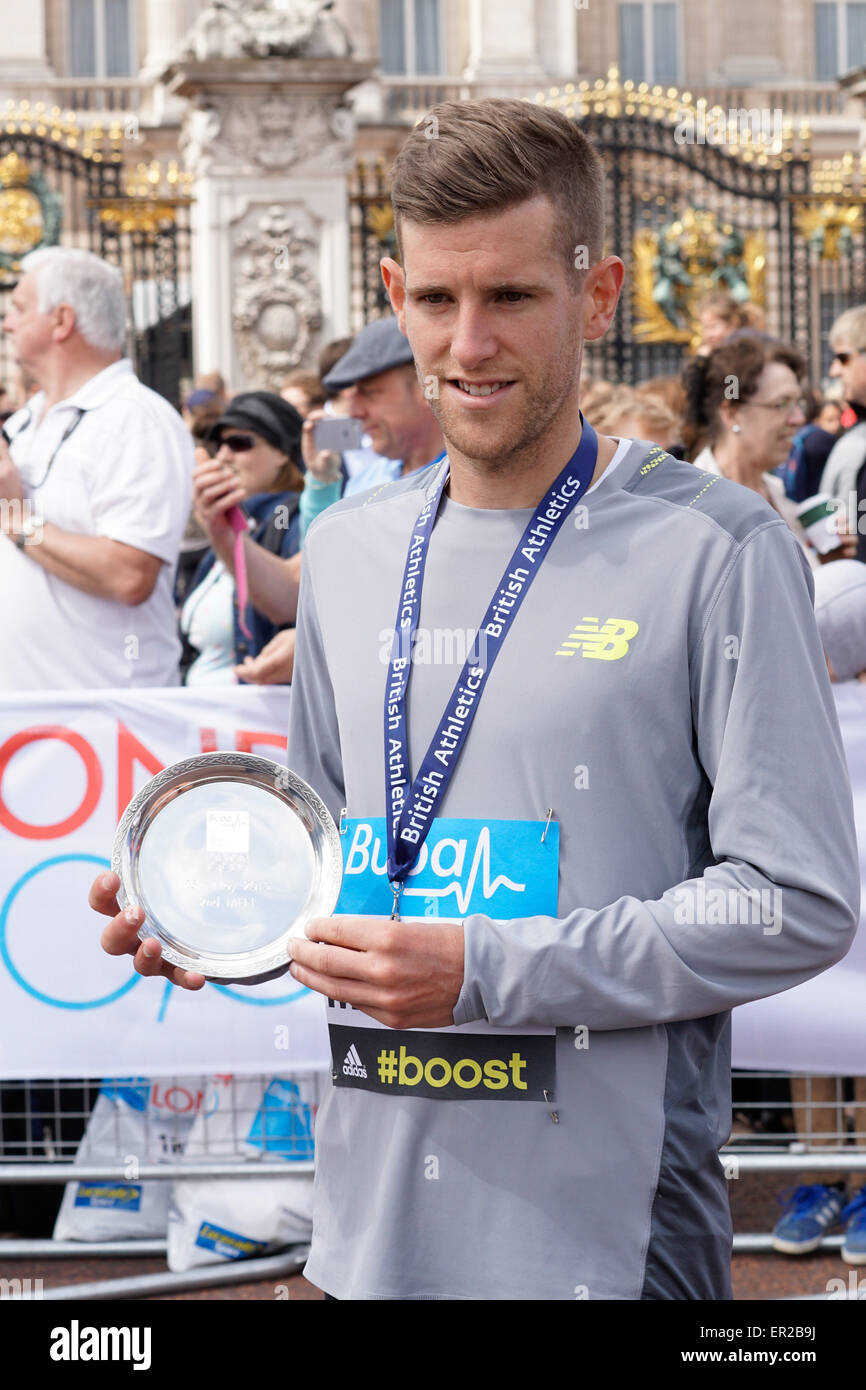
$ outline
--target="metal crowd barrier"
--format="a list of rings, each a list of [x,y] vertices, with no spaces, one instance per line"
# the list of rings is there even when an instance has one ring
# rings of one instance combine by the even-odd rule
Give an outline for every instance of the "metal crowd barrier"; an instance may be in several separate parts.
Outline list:
[[[732,1133],[721,1154],[738,1154],[742,1171],[863,1171],[866,1167],[866,1078],[853,1078],[795,1075],[775,1072],[739,1071],[732,1074],[734,1123]]]
[[[166,1182],[208,1178],[285,1177],[286,1173],[313,1171],[311,1123],[328,1077],[294,1077],[290,1074],[278,1077],[124,1079],[108,1081],[0,1081],[0,1261],[105,1257],[149,1257],[164,1255],[167,1243],[162,1239],[79,1241],[4,1236],[3,1194],[14,1187],[20,1193],[57,1183]],[[719,1157],[730,1179],[753,1173],[829,1175],[866,1174],[866,1078],[791,1077],[772,1072],[734,1072],[734,1129]],[[301,1269],[306,1253],[305,1246],[261,1259],[234,1259],[221,1266],[206,1265],[180,1274],[168,1272],[47,1291],[42,1297],[86,1299],[133,1297],[256,1280]],[[105,1088],[147,1095],[133,1152],[116,1106],[113,1125],[101,1126],[99,1154],[89,1157],[85,1139],[99,1092]],[[299,1089],[297,1103],[280,1103],[280,1123],[272,1125],[262,1099],[275,1081]],[[756,1232],[734,1236],[734,1254],[771,1250],[771,1234]],[[821,1249],[836,1250],[843,1244],[841,1234],[826,1236]],[[196,1126],[184,1136],[186,1121]]]
[[[314,1120],[327,1076],[282,1074],[278,1076],[129,1078],[94,1080],[0,1081],[0,1268],[8,1260],[17,1271],[25,1260],[165,1257],[166,1238],[57,1239],[16,1234],[16,1229],[46,1219],[52,1208],[33,1209],[47,1185],[74,1183],[75,1203],[83,1192],[98,1202],[105,1183],[120,1193],[144,1183],[212,1179],[280,1178],[314,1171]],[[179,1272],[168,1271],[42,1290],[32,1293],[30,1279],[0,1278],[0,1297],[85,1300],[140,1297],[296,1275],[304,1265],[308,1247],[303,1243],[263,1257],[229,1259]]]
[[[737,1072],[733,1073],[734,1121],[732,1136],[720,1154],[728,1179],[738,1179],[749,1173],[777,1173],[796,1182],[804,1180],[833,1182],[850,1175],[859,1183],[866,1178],[866,1078],[795,1076],[771,1072]],[[772,1252],[772,1232],[734,1234],[734,1255]],[[845,1238],[839,1233],[825,1236],[819,1248],[822,1253],[838,1252]]]

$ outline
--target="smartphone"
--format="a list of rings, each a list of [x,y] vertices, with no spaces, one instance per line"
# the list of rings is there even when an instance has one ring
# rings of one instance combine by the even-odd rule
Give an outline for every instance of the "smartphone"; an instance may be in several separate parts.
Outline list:
[[[315,423],[313,433],[314,444],[317,451],[328,450],[326,451],[341,452],[360,448],[364,432],[361,421],[352,417],[333,417],[320,420]]]

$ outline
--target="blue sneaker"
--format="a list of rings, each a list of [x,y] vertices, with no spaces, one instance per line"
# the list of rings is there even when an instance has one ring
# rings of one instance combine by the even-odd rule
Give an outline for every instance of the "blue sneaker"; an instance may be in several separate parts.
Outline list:
[[[847,1221],[844,1241],[841,1253],[844,1260],[851,1265],[866,1265],[866,1184],[859,1190],[841,1213],[841,1219]]]
[[[774,1249],[785,1254],[803,1254],[814,1250],[820,1245],[825,1234],[840,1222],[845,1202],[844,1193],[837,1189],[818,1184],[800,1186],[781,1194],[780,1201],[787,1197],[787,1205],[773,1232],[772,1243]]]

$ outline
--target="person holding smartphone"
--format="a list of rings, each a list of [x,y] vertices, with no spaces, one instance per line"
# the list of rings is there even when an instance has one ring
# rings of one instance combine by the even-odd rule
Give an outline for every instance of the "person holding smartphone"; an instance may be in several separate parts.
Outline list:
[[[442,456],[444,445],[441,430],[417,372],[411,348],[392,315],[369,323],[358,335],[349,349],[323,378],[323,384],[329,391],[338,391],[349,418],[329,416],[325,410],[311,412],[304,425],[304,460],[317,459],[318,481],[311,482],[301,509],[303,535],[316,516],[343,496],[351,496],[391,482],[426,467]],[[340,455],[357,448],[365,436],[379,457],[344,481]],[[330,450],[331,466],[324,459]]]

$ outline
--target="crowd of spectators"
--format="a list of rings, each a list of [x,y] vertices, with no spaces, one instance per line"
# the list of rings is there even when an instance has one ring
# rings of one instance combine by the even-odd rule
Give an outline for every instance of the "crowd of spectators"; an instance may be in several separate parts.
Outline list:
[[[124,353],[125,303],[119,272],[89,253],[56,247],[27,257],[5,321],[20,377],[4,394],[7,444],[0,445],[6,540],[0,551],[1,577],[20,594],[19,620],[59,634],[47,660],[5,663],[0,689],[191,684],[290,683],[303,541],[309,526],[335,502],[431,465],[443,452],[442,435],[414,367],[410,346],[391,317],[372,322],[356,336],[326,343],[316,360],[288,373],[279,392],[259,388],[232,395],[219,371],[202,372],[186,391],[181,418],[137,379]],[[719,290],[699,305],[700,342],[682,374],[626,384],[588,378],[581,396],[586,417],[603,434],[650,440],[709,474],[721,474],[756,491],[785,518],[813,568],[834,559],[866,558],[858,521],[866,479],[866,306],[843,313],[830,334],[840,394],[826,397],[809,382],[801,354],[767,334],[760,309]],[[87,662],[64,659],[70,628],[88,630]],[[823,499],[828,534],[814,525],[816,499]]]

